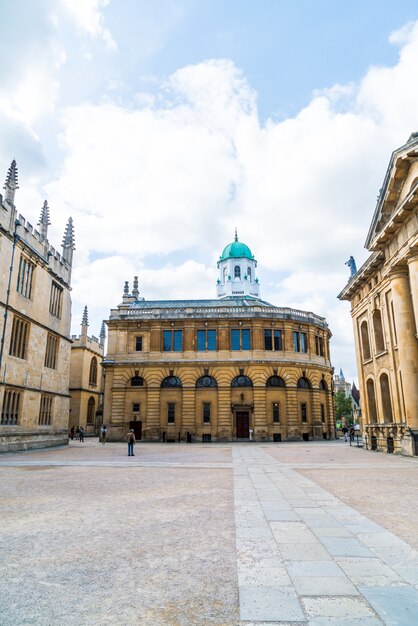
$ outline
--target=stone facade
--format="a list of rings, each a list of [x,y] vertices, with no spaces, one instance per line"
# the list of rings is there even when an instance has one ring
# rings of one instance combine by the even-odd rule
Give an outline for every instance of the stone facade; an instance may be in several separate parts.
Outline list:
[[[105,375],[104,420],[108,427],[108,439],[123,440],[129,428],[134,428],[138,437],[148,440],[169,440],[227,441],[252,438],[258,441],[335,437],[335,424],[332,393],[332,371],[329,352],[330,333],[325,319],[312,313],[274,306],[257,298],[231,296],[216,300],[148,301],[138,297],[137,281],[131,296],[126,282],[123,301],[111,314],[107,322],[109,334],[107,352],[104,362]]]
[[[0,196],[0,321],[1,342],[0,347],[0,451],[15,450],[49,446],[68,443],[70,343],[69,337],[71,312],[70,287],[72,259],[74,246],[73,225],[70,217],[64,236],[62,255],[58,253],[48,241],[49,211],[47,203],[42,207],[38,232],[23,216],[18,214],[14,203],[15,192],[18,187],[16,162],[12,161],[5,184],[5,197]]]
[[[87,434],[98,434],[102,423],[103,409],[103,393],[104,381],[102,363],[104,350],[105,330],[103,325],[99,338],[92,336],[88,336],[88,326],[87,307],[85,307],[81,327],[81,335],[72,335],[70,379],[70,411],[69,428],[82,426]]]
[[[366,241],[366,247],[372,254],[352,277],[340,295],[340,299],[350,301],[353,321],[362,408],[363,430],[366,447],[391,452],[398,452],[409,455],[418,454],[418,343],[417,339],[418,315],[418,133],[413,133],[406,144],[393,153],[386,174]]]

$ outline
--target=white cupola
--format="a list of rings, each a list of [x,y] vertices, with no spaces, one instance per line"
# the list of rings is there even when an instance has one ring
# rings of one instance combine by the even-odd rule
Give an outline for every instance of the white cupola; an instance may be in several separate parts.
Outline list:
[[[217,264],[220,274],[217,283],[217,296],[220,298],[233,296],[238,297],[249,296],[259,298],[259,283],[255,272],[257,263],[248,246],[243,243],[238,241],[237,231],[235,228],[235,237],[234,241],[226,246],[223,251]]]

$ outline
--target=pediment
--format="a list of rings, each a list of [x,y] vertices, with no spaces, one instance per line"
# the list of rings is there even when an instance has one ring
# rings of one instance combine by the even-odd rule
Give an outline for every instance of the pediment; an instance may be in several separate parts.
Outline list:
[[[373,250],[380,248],[378,243],[386,233],[389,238],[391,232],[395,232],[394,225],[403,219],[402,215],[405,208],[409,209],[418,202],[418,133],[413,133],[406,144],[394,152],[391,157],[379,196],[365,245],[366,249]]]

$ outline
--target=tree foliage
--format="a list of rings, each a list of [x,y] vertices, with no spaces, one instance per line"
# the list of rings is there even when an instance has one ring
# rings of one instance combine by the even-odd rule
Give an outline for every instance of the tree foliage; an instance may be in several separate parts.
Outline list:
[[[347,397],[343,391],[337,391],[334,396],[334,400],[335,410],[336,419],[340,419],[344,417],[347,418],[352,418],[353,412],[352,402],[350,397]]]

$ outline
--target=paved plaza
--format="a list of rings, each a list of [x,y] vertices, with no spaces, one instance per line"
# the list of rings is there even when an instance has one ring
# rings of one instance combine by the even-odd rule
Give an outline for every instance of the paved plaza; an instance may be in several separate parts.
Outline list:
[[[125,444],[114,443],[103,445],[89,438],[84,444],[75,441],[65,448],[1,455],[0,460],[2,512],[0,578],[0,624],[54,626],[109,624],[125,625],[222,626],[287,624],[313,626],[372,626],[383,624],[402,626],[418,624],[418,459],[365,451],[341,442],[263,444],[137,444],[134,457],[128,458]]]

